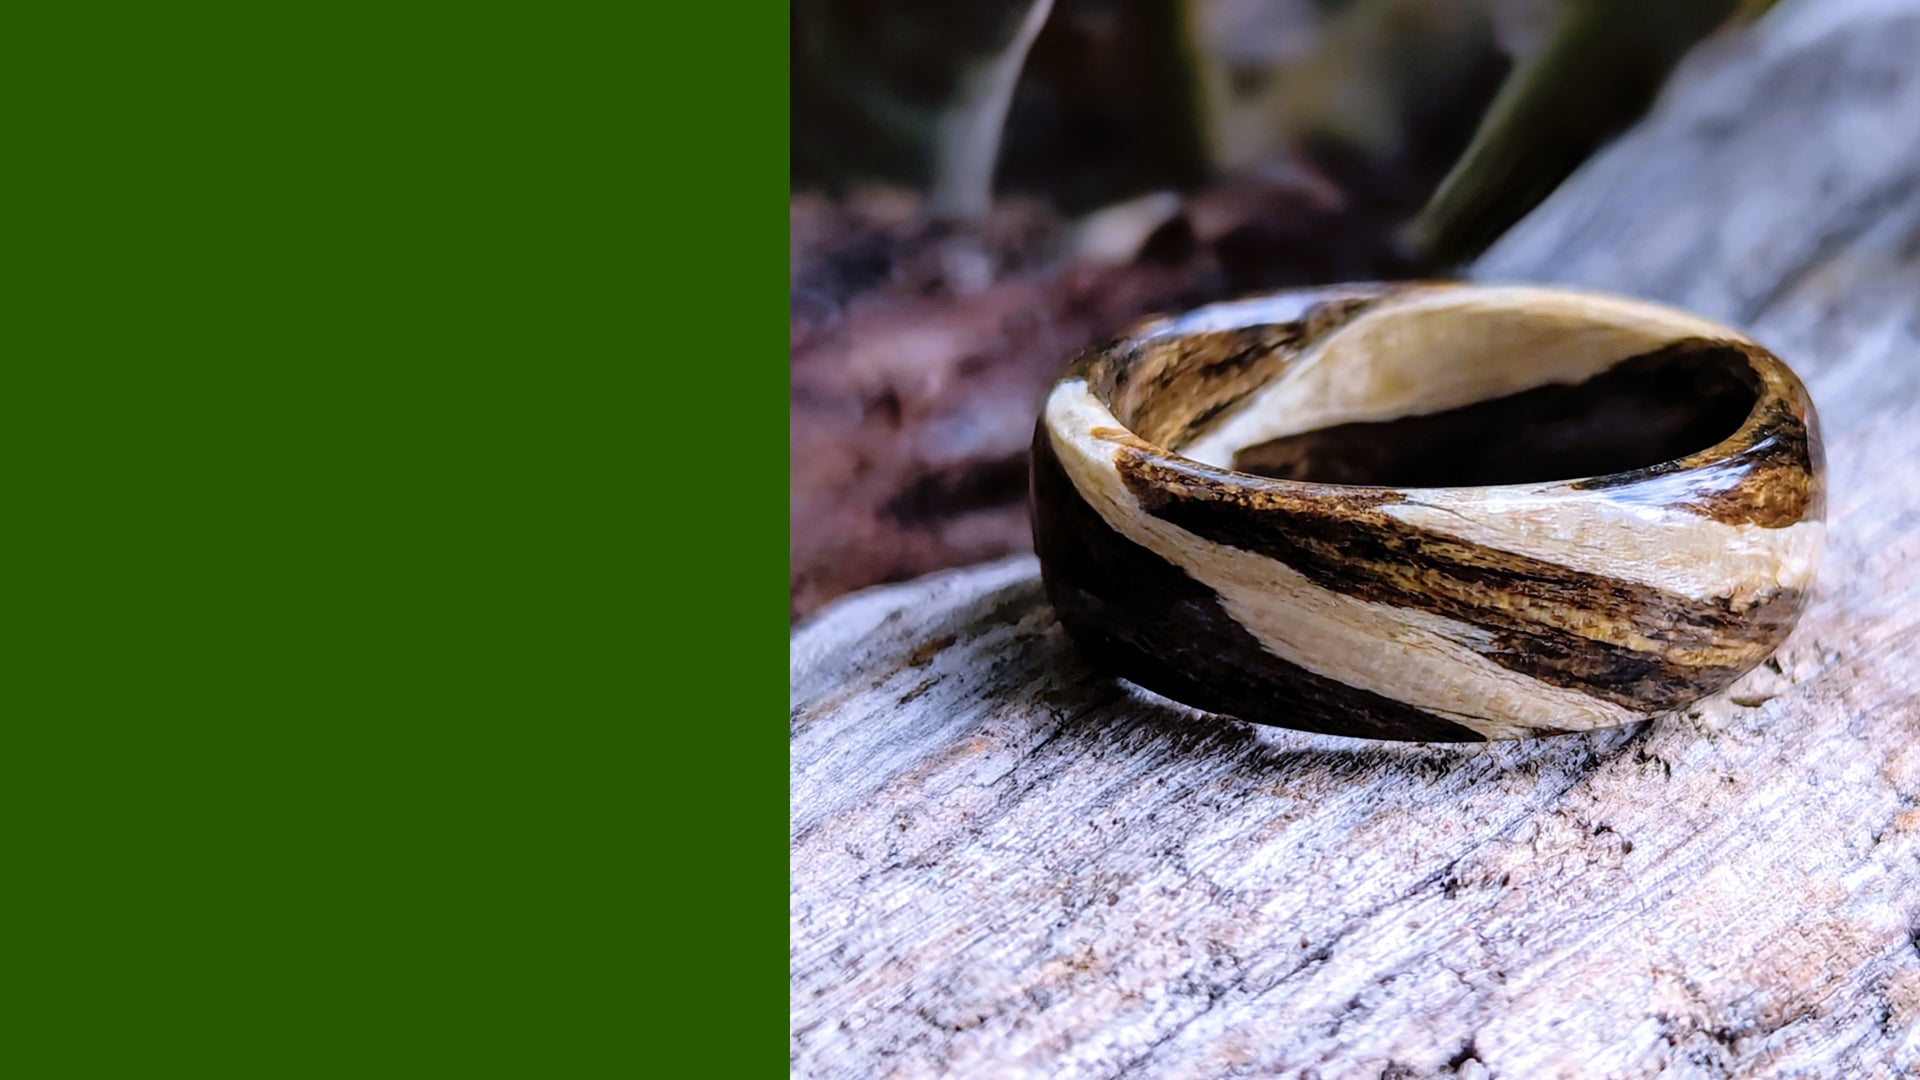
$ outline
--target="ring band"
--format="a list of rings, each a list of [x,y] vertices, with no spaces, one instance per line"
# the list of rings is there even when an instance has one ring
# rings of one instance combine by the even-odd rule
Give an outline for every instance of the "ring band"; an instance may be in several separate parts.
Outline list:
[[[1048,595],[1063,625],[1095,667],[1192,707],[1278,727],[1384,739],[1463,741],[1530,737],[1611,726],[1667,713],[1728,685],[1780,645],[1805,607],[1824,539],[1824,465],[1815,412],[1801,382],[1779,358],[1729,328],[1646,302],[1559,289],[1424,283],[1351,285],[1259,295],[1142,323],[1116,342],[1080,355],[1050,390],[1034,439],[1030,482],[1034,536]]]

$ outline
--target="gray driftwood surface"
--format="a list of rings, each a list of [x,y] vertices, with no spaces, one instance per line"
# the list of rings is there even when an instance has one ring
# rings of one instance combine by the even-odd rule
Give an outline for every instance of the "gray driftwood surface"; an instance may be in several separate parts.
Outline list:
[[[1830,468],[1829,540],[1816,602],[1776,661],[1687,714],[1602,733],[1467,748],[1373,743],[1255,728],[1153,701],[1087,674],[1055,623],[1027,557],[848,597],[791,638],[791,1062],[797,1076],[1920,1076],[1920,305],[1920,2],[1796,4],[1690,60],[1646,123],[1585,168],[1476,267],[1478,277],[1587,284],[1666,300],[1739,325],[1797,365],[1822,413]]]

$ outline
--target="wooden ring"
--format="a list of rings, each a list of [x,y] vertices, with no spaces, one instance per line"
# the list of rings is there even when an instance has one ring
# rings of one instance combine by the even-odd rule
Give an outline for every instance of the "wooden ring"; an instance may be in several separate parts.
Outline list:
[[[1778,647],[1805,607],[1824,539],[1824,464],[1814,408],[1800,381],[1781,360],[1735,331],[1678,311],[1630,299],[1548,288],[1422,283],[1349,285],[1255,296],[1142,323],[1118,341],[1079,356],[1049,391],[1032,450],[1031,495],[1034,535],[1049,597],[1062,623],[1096,667],[1188,705],[1269,725],[1351,736],[1429,741],[1520,738],[1618,725],[1666,713],[1726,686]]]

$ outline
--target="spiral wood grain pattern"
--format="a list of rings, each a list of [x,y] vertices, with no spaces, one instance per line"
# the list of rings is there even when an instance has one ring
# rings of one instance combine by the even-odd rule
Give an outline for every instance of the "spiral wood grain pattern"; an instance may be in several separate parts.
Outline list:
[[[1661,714],[1719,689],[1759,663],[1785,638],[1806,603],[1823,541],[1824,473],[1815,411],[1798,379],[1779,359],[1732,330],[1667,308],[1609,296],[1534,288],[1423,283],[1300,290],[1223,303],[1141,325],[1117,342],[1079,357],[1051,390],[1035,436],[1031,482],[1035,538],[1052,604],[1083,650],[1102,668],[1181,702],[1261,723],[1351,736],[1438,741],[1516,738],[1609,726]]]

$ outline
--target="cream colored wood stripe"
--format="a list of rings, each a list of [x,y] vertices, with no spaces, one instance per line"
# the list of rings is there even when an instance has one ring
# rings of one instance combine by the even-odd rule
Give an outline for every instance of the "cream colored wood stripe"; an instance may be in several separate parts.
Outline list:
[[[1425,612],[1357,599],[1316,586],[1297,571],[1274,560],[1202,538],[1145,512],[1125,485],[1113,461],[1113,444],[1089,434],[1093,429],[1121,427],[1079,379],[1058,384],[1048,400],[1045,413],[1060,463],[1087,501],[1113,529],[1183,569],[1218,594],[1226,611],[1275,656],[1322,676],[1428,710],[1493,739],[1519,737],[1536,728],[1582,729],[1609,726],[1644,718],[1644,714],[1575,691],[1547,684],[1492,663],[1471,647],[1488,637],[1484,629]]]
[[[1806,589],[1812,585],[1824,542],[1825,524],[1811,520],[1783,528],[1727,524],[1676,508],[1614,501],[1605,489],[1581,491],[1553,484],[1487,488],[1409,490],[1407,502],[1380,506],[1381,511],[1411,525],[1457,539],[1558,564],[1582,572],[1654,587],[1696,600],[1730,599],[1736,611],[1779,589]]]
[[[1461,289],[1448,287],[1414,288],[1388,296],[1360,316],[1307,347],[1282,378],[1250,396],[1246,404],[1179,450],[1184,456],[1218,467],[1229,467],[1236,451],[1277,438],[1342,423],[1388,420],[1446,410],[1555,383],[1578,383],[1626,358],[1686,337],[1728,337],[1725,327],[1662,306],[1612,297],[1520,286]]]

